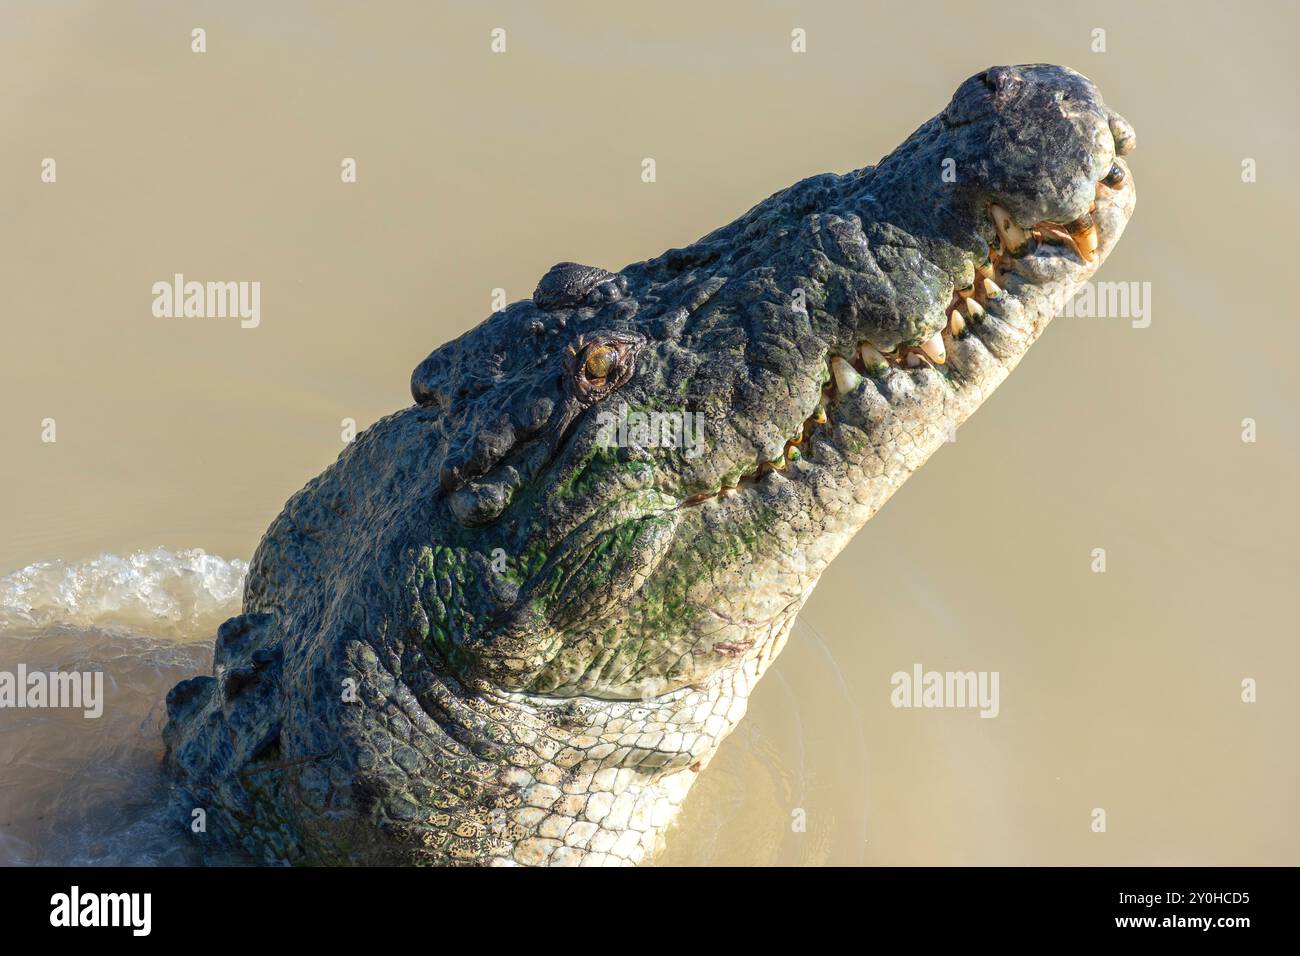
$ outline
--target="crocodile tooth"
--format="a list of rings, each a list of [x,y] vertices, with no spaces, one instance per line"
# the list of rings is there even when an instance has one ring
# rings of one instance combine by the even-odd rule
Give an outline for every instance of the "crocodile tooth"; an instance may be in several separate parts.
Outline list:
[[[977,279],[980,278],[988,279],[994,275],[994,267],[991,261],[987,261],[976,269]]]
[[[983,285],[986,296],[990,299],[998,299],[1002,294],[1002,289],[990,278],[985,278]]]
[[[1010,214],[1001,206],[995,204],[989,209],[1001,244],[1004,250],[1013,255],[1019,254],[1028,239],[1028,233],[1016,224]]]
[[[946,356],[945,346],[943,341],[941,332],[936,332],[933,336],[922,343],[921,348],[924,353],[937,363],[944,364]],[[954,309],[954,315],[957,315]]]
[[[965,330],[965,321],[957,309],[953,309],[950,314],[949,330],[953,336],[958,336]]]
[[[974,320],[978,320],[984,317],[985,311],[978,301],[972,298],[966,300],[966,307],[968,316]]]
[[[1083,261],[1091,262],[1095,256],[1098,244],[1098,235],[1092,213],[1087,213],[1065,226],[1071,240]]]
[[[843,357],[835,356],[832,360],[832,367],[838,390],[842,393],[847,393],[852,391],[862,383],[862,376]]]
[[[1081,249],[1084,259],[1090,263],[1095,258],[1099,240],[1095,226],[1087,231],[1082,237],[1076,240]]]
[[[823,425],[827,423],[827,416],[824,405],[819,404],[813,413],[812,420],[816,425]]]
[[[791,446],[786,452],[788,459],[791,463],[801,461],[802,454],[798,447]]]
[[[859,346],[859,353],[862,361],[868,372],[887,368],[888,364],[882,353],[881,353],[869,343],[865,342]]]

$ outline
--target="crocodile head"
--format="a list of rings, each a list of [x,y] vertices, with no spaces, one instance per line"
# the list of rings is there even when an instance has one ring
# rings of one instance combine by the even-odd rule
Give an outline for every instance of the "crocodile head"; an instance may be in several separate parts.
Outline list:
[[[273,857],[310,861],[637,862],[652,853],[687,789],[734,725],[824,568],[883,503],[1011,371],[1060,306],[1109,254],[1134,207],[1134,187],[1125,160],[1135,135],[1084,76],[1057,66],[995,67],[964,82],[945,109],[875,167],[802,180],[695,243],[615,272],[565,262],[550,270],[531,299],[508,306],[422,362],[411,379],[415,406],[376,423],[284,508],[254,556],[242,616],[222,629],[214,676],[180,684],[170,698],[169,755],[187,790],[222,809],[218,830]]]

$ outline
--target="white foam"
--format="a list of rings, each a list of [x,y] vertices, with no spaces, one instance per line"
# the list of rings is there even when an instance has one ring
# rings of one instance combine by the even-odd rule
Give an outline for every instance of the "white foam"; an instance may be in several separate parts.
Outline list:
[[[182,640],[208,639],[223,620],[239,612],[247,562],[210,555],[199,549],[171,550],[160,548],[123,555],[106,554],[79,562],[52,561],[36,563],[0,579],[0,629],[59,626],[80,627],[122,626]]]

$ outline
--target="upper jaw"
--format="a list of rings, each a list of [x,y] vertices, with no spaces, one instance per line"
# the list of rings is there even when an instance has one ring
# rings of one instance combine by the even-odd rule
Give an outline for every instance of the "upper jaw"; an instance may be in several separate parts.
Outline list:
[[[707,498],[726,507],[730,493],[741,508],[747,487],[782,513],[809,512],[827,484],[856,486],[854,506],[845,509],[841,543],[882,504],[894,488],[991,394],[1083,282],[1087,281],[1115,247],[1134,209],[1137,194],[1126,160],[1115,158],[1124,180],[1116,189],[1098,183],[1091,215],[1096,236],[1067,241],[1039,223],[1039,238],[1030,237],[1015,254],[999,253],[968,288],[955,291],[945,324],[927,340],[883,353],[867,341],[829,356],[830,374],[816,411],[804,424],[802,441],[787,447],[786,461],[760,466],[736,488]],[[890,435],[908,435],[905,446],[894,445]],[[878,462],[874,469],[864,469],[863,462]],[[860,488],[863,479],[871,482],[870,491]],[[899,461],[898,470],[880,464]]]
[[[770,462],[757,462],[751,472],[717,490],[684,498],[678,507],[725,501],[748,488],[797,476],[817,464],[806,460],[811,445],[824,435],[837,404],[865,383],[897,393],[905,376],[921,387],[934,382],[935,371],[960,390],[942,405],[948,421],[934,424],[952,428],[961,423],[1015,365],[1053,317],[1111,253],[1132,214],[1136,198],[1132,175],[1124,158],[1113,159],[1124,174],[1116,189],[1098,182],[1088,226],[1071,233],[1070,224],[1042,222],[1026,228],[1012,221],[1009,229],[997,220],[998,206],[991,204],[987,213],[998,236],[988,261],[976,266],[972,283],[955,291],[945,313],[947,322],[923,341],[883,351],[864,338],[851,352],[832,352],[820,400],[785,446],[785,455]],[[1007,248],[1014,242],[1019,243],[1013,254]]]

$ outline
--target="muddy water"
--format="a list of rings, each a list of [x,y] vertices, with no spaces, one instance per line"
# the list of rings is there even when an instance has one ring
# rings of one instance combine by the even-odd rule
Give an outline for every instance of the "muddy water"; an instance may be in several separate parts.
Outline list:
[[[1297,216],[1294,13],[1205,3],[1018,6],[1014,15],[974,15],[969,5],[757,4],[306,4],[17,4],[0,10],[1,276],[4,292],[0,433],[0,669],[99,666],[109,675],[104,717],[0,710],[0,861],[187,859],[173,821],[156,818],[159,700],[176,678],[203,670],[214,625],[233,608],[240,565],[196,558],[189,548],[244,561],[286,497],[337,456],[346,418],[363,426],[408,401],[408,373],[429,350],[485,317],[495,288],[521,299],[550,264],[568,258],[613,268],[692,240],[799,177],[871,163],[942,106],[959,80],[994,62],[1054,61],[1086,71],[1137,128],[1138,213],[1101,279],[1149,284],[1146,317],[1061,318],[989,404],[886,507],[823,578],[783,655],[686,806],[662,863],[1295,863],[1300,786],[1294,486],[1300,467],[1290,226]],[[260,321],[154,318],[151,286],[178,273],[203,281],[260,282]],[[890,675],[922,668],[999,673],[1000,713],[892,707]],[[506,28],[507,52],[491,55],[489,30]],[[808,53],[789,52],[793,28],[807,30]],[[344,158],[357,160],[357,183],[339,181]],[[193,28],[206,29],[207,53],[190,52]],[[644,157],[657,160],[657,182],[640,182]],[[1257,182],[1242,183],[1243,159],[1256,160]],[[56,182],[41,182],[43,159],[55,159]],[[1106,30],[1106,52],[1091,52],[1095,28]],[[1257,442],[1241,441],[1245,418],[1256,421]]]
[[[175,682],[211,668],[211,631],[236,605],[245,565],[193,552],[155,551],[76,563],[51,562],[35,565],[0,580],[0,671],[38,673],[102,674],[102,686],[88,686],[77,707],[5,709],[0,731],[0,863],[62,863],[179,864],[198,861],[184,837],[184,821],[168,806],[166,785],[159,772],[165,692]]]

